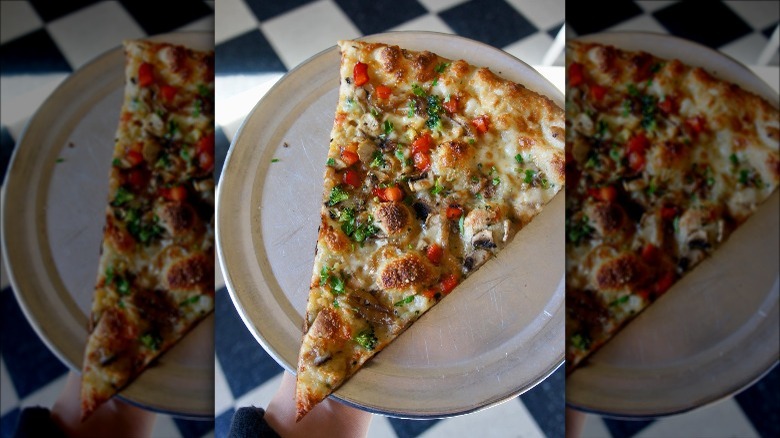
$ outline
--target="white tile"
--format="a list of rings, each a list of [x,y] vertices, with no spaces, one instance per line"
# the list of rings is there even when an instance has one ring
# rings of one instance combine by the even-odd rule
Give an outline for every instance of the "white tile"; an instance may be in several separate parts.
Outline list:
[[[216,123],[224,129],[228,126],[235,125],[235,129],[230,131],[225,130],[225,134],[231,139],[239,125],[264,95],[283,75],[279,73],[264,73],[262,74],[216,76],[215,83],[217,92],[216,109],[215,113]]]
[[[394,31],[429,31],[452,34],[455,32],[436,14],[427,14],[404,23],[391,29]]]
[[[609,28],[610,31],[636,31],[662,33],[666,34],[668,31],[656,20],[651,15],[641,15],[625,21],[613,27]]]
[[[506,47],[503,50],[530,65],[537,65],[541,64],[545,54],[551,46],[554,40],[545,32],[539,32],[529,37],[525,38]]]
[[[360,32],[337,5],[332,0],[321,0],[303,6],[261,24],[261,29],[287,68],[290,69],[314,55],[336,44],[337,40],[357,38],[361,36]]]
[[[582,431],[580,438],[606,438],[611,437],[611,434],[606,426],[600,417],[592,414],[585,414],[586,416]]]
[[[657,421],[643,430],[634,437],[638,438],[645,438],[671,436],[732,437],[758,437],[759,435],[748,420],[735,400],[731,398],[721,402],[684,414],[670,417]]]
[[[62,392],[65,386],[67,380],[68,374],[66,373],[59,378],[54,380],[21,400],[19,404],[22,408],[38,406],[49,408],[51,408]]]
[[[747,36],[739,39],[720,47],[719,50],[740,62],[747,65],[752,65],[756,64],[761,53],[768,40],[761,34],[755,32]]]
[[[0,388],[3,388],[0,391],[0,416],[4,415],[18,406],[19,402],[15,388],[5,366],[4,361],[0,360]]]
[[[123,39],[141,38],[145,36],[144,32],[119,3],[111,2],[100,2],[47,24],[47,29],[71,66],[75,69],[110,49],[120,46]]]
[[[43,26],[43,22],[28,2],[14,1],[2,1],[0,4],[0,43],[4,44],[8,41],[32,31]]]
[[[549,0],[545,1],[531,0],[507,0],[510,4],[524,16],[530,20],[539,29],[546,30],[564,21],[565,5],[565,0]]]
[[[228,410],[233,406],[233,396],[220,365],[219,361],[215,355],[215,396],[214,403],[215,417],[216,417]]]
[[[254,15],[243,0],[220,0],[216,6],[215,37],[216,44],[219,44],[252,29],[258,27],[258,23]]]
[[[762,30],[772,24],[776,23],[780,17],[780,2],[774,1],[742,1],[744,0],[734,1],[724,1],[728,6],[751,26],[755,29]]]
[[[643,10],[650,13],[664,8],[677,2],[676,0],[668,1],[664,1],[660,0],[656,1],[638,0],[634,2],[639,5]]]
[[[181,434],[175,423],[171,417],[166,415],[158,415],[155,422],[154,426],[152,430],[152,437],[156,437],[175,438],[181,437]]]
[[[210,15],[192,22],[175,30],[175,32],[208,32],[213,34],[214,31],[215,19],[214,15]]]
[[[367,436],[373,438],[397,438],[397,434],[386,417],[379,415],[372,415],[372,419],[368,429]]]
[[[2,98],[0,102],[0,120],[4,126],[11,126],[26,122],[45,100],[68,75],[64,73],[53,73],[55,74],[4,76],[0,82],[0,94]],[[13,137],[18,140],[18,132],[13,132]]]
[[[523,404],[518,399],[512,399],[497,406],[474,413],[441,421],[420,435],[420,438],[447,437],[493,437],[516,436],[528,438],[545,436]]]
[[[258,387],[250,391],[241,397],[237,399],[235,405],[237,409],[241,407],[251,406],[260,407],[265,409],[280,386],[283,374],[281,373]]]
[[[468,0],[417,0],[422,4],[431,12],[440,12],[444,10],[448,9],[452,7],[466,2]]]

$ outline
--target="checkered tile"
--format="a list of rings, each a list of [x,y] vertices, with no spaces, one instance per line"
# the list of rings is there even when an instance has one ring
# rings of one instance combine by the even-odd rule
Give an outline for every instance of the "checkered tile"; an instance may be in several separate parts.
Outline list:
[[[780,3],[773,1],[712,1],[705,3],[674,1],[633,1],[625,0],[609,2],[609,7],[600,7],[596,13],[592,2],[566,2],[566,19],[570,36],[582,35],[599,32],[624,30],[645,31],[667,33],[691,40],[720,51],[747,65],[755,65],[762,50],[766,45],[772,32],[777,25],[780,14]],[[776,52],[768,64],[778,66],[778,56]]]
[[[0,179],[4,178],[14,147],[27,121],[62,80],[93,58],[121,44],[122,39],[183,30],[213,30],[213,3],[190,1],[187,8],[174,10],[164,2],[158,2],[153,9],[134,1],[120,2],[103,2],[87,0],[73,0],[66,2],[41,1],[0,1],[0,86],[2,98],[0,137]],[[3,437],[11,436],[22,408],[32,406],[50,407],[64,387],[67,370],[37,336],[26,320],[7,281],[7,276],[3,266],[0,317],[0,339],[2,346],[0,361],[0,432]],[[159,414],[152,434],[156,437],[201,437],[213,434],[213,421],[190,421]]]

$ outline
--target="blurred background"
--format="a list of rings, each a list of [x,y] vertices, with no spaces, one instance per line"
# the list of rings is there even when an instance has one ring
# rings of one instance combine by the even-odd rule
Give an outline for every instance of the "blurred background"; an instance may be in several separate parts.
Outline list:
[[[99,55],[120,47],[122,40],[173,32],[190,31],[212,32],[214,27],[213,2],[189,1],[186,8],[159,1],[151,8],[133,1],[109,1],[80,0],[63,2],[37,1],[0,1],[0,127],[0,180],[4,180],[11,155],[27,122],[53,91],[71,74]],[[21,409],[31,406],[51,407],[64,386],[68,370],[38,337],[24,315],[9,284],[6,267],[3,261],[1,274],[0,342],[2,357],[0,364],[0,432],[4,438],[12,435]],[[154,437],[196,437],[213,436],[214,421],[194,421],[158,414],[154,430]]]

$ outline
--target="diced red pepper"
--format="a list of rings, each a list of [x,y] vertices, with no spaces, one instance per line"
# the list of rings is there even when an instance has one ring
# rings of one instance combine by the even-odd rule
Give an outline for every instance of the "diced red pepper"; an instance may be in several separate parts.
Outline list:
[[[659,250],[654,244],[648,243],[642,248],[641,255],[642,259],[649,263],[653,263],[656,261],[659,254]]]
[[[604,87],[596,84],[592,84],[590,87],[590,95],[593,100],[597,101],[601,101],[606,93],[607,89]]]
[[[413,155],[414,166],[417,170],[421,172],[425,172],[430,169],[431,163],[430,157],[428,154],[420,152]]]
[[[422,295],[431,300],[436,298],[436,294],[440,293],[439,292],[436,288],[430,288],[422,292]]]
[[[448,219],[453,220],[457,220],[462,216],[464,212],[462,207],[456,204],[452,204],[447,207],[446,211],[446,215]]]
[[[488,115],[483,115],[478,117],[477,117],[471,121],[472,125],[476,128],[477,131],[482,134],[487,133],[490,128],[490,120]]]
[[[664,220],[670,220],[672,219],[678,215],[678,211],[676,207],[672,206],[663,206],[660,211],[661,217]]]
[[[426,255],[429,261],[435,265],[439,265],[441,261],[443,254],[443,249],[437,244],[432,244],[428,246],[426,251]]]
[[[214,141],[215,143],[214,133],[209,133],[211,134],[201,137],[199,140],[196,147],[196,151],[198,155],[198,159],[200,168],[207,171],[212,169],[214,164],[214,152],[215,148]]]
[[[404,194],[401,189],[394,185],[389,187],[383,188],[377,187],[372,190],[372,194],[378,197],[382,201],[399,201],[403,200]]]
[[[128,172],[126,177],[129,184],[135,189],[139,190],[145,187],[148,182],[149,176],[143,169],[133,169]]]
[[[177,93],[177,88],[169,85],[162,85],[164,86],[160,87],[160,92],[163,98],[167,103],[172,103]]]
[[[142,163],[143,163],[144,159],[142,152],[134,149],[129,151],[128,152],[126,156],[126,160],[130,163],[131,167],[134,167]]]
[[[352,169],[348,169],[342,174],[342,179],[344,183],[356,188],[361,185],[361,181],[360,174],[356,170]]]
[[[617,198],[618,193],[616,188],[613,186],[603,186],[601,187],[588,189],[588,194],[598,200],[606,202],[614,202]]]
[[[650,144],[644,133],[639,133],[632,137],[627,143],[628,153],[628,162],[631,169],[637,172],[641,171],[644,167],[646,162],[645,157],[645,151]]]
[[[685,120],[685,123],[693,133],[698,134],[704,130],[705,126],[705,121],[701,116],[696,116]]]
[[[443,275],[440,281],[440,287],[443,294],[446,295],[450,293],[458,284],[458,280],[456,276],[452,273],[447,274]]]
[[[359,161],[359,155],[355,152],[347,150],[342,150],[341,154],[341,158],[347,166],[350,166]]]
[[[379,98],[383,99],[387,99],[391,96],[392,92],[391,88],[383,85],[381,85],[376,87],[376,94]]]
[[[418,137],[413,141],[411,150],[413,155],[419,153],[428,153],[433,145],[433,140],[430,134],[426,132]]]
[[[654,291],[657,296],[663,295],[673,284],[675,280],[675,275],[673,271],[667,271],[657,282],[654,287]]]
[[[663,113],[667,114],[671,114],[675,112],[676,108],[676,103],[674,99],[670,96],[666,96],[663,100],[658,103],[658,107]]]
[[[183,185],[173,186],[174,187],[164,188],[160,189],[161,196],[168,200],[178,202],[184,201],[187,197],[187,189]]]
[[[150,85],[154,82],[153,67],[151,64],[144,62],[139,66],[138,75],[138,84],[142,87],[146,87]]]
[[[584,79],[583,69],[583,65],[577,62],[570,64],[568,71],[569,86],[575,87],[583,83]]]
[[[442,105],[446,112],[450,114],[456,113],[458,109],[459,104],[459,100],[457,96],[450,96],[449,100],[445,101]]]
[[[369,82],[368,69],[368,65],[359,61],[353,68],[354,86],[360,86],[364,85]]]

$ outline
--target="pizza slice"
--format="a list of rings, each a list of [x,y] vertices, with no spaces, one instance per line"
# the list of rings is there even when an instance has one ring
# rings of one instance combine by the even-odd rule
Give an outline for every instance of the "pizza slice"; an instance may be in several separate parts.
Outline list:
[[[463,60],[453,61],[432,53],[407,50],[391,45],[341,40],[340,88],[325,172],[320,226],[297,371],[297,420],[301,418],[473,272],[500,251],[524,225],[531,221],[564,185],[564,113],[551,100]]]
[[[213,52],[202,52],[171,44],[142,41],[126,41],[124,45],[126,78],[123,104],[114,146],[106,219],[82,371],[82,415],[85,419],[99,406],[137,377],[157,357],[172,346],[213,309],[214,295],[214,190],[213,169],[214,159]]]
[[[567,243],[566,252],[567,368],[570,373],[590,354],[612,338],[618,330],[716,250],[775,190],[780,180],[780,122],[777,106],[735,85],[719,79],[704,70],[642,52],[634,52],[599,44],[573,41],[567,48],[567,178],[569,185],[566,203]]]

